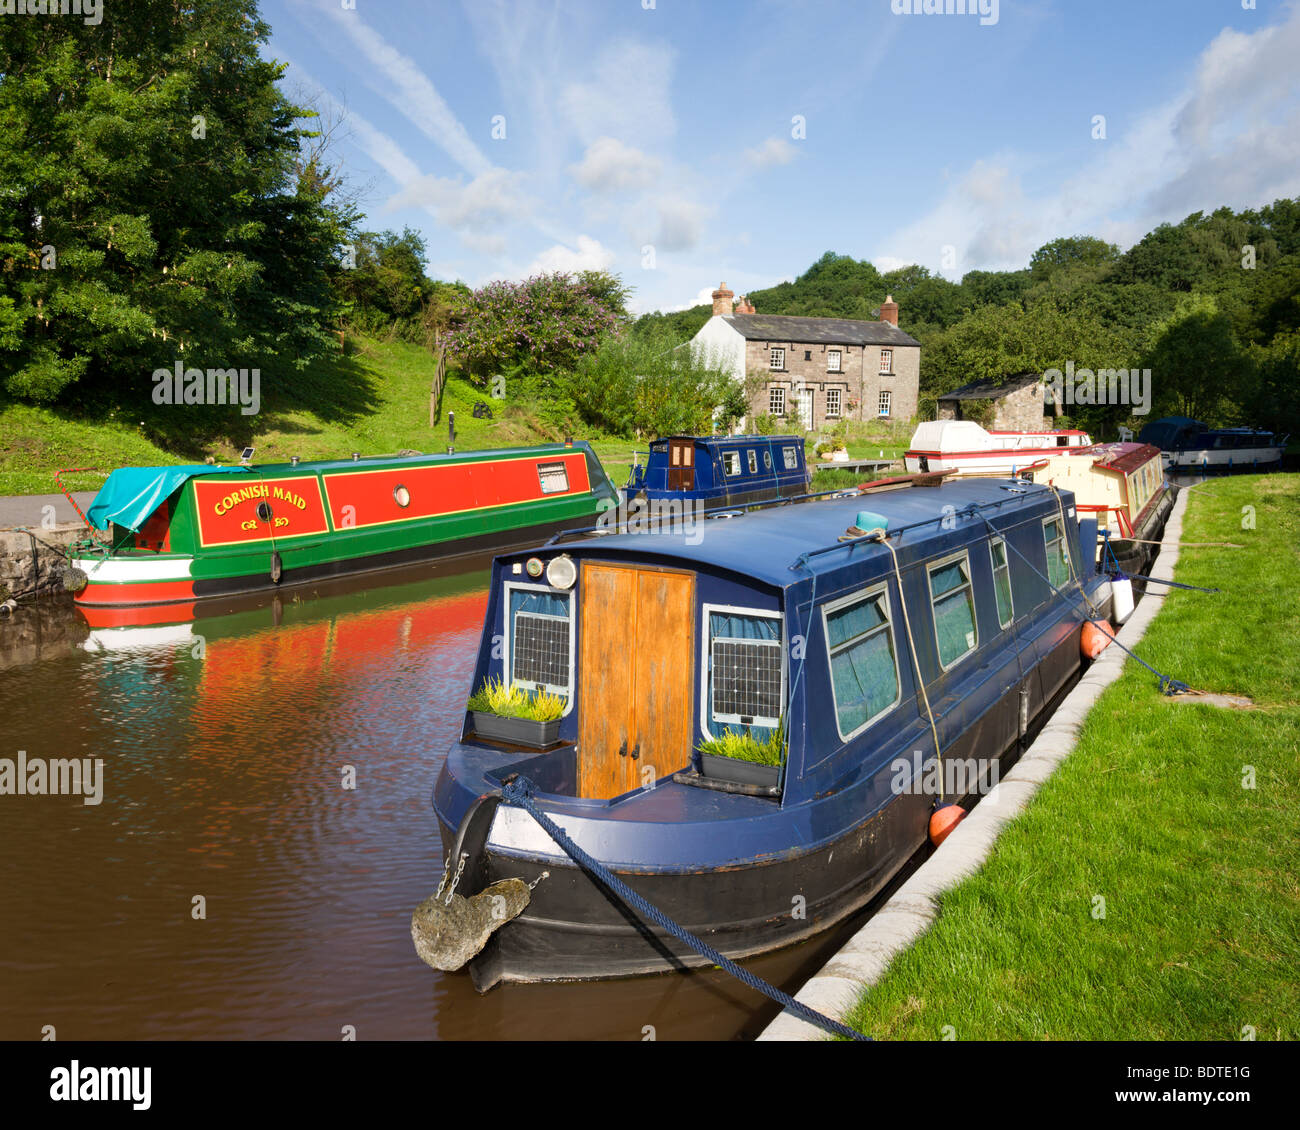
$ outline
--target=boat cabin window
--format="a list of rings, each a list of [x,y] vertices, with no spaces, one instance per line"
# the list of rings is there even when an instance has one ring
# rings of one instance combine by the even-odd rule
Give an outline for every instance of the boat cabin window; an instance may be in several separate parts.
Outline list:
[[[543,495],[568,492],[569,484],[566,465],[563,461],[545,462],[537,464],[541,490]]]
[[[573,671],[572,593],[539,586],[507,585],[507,619],[505,637],[505,665],[511,686],[518,685],[531,690],[539,687],[570,699]]]
[[[968,556],[964,551],[960,556],[950,558],[931,564],[928,568],[937,645],[941,667],[945,670],[976,648],[977,640],[975,609]]]
[[[1048,577],[1050,584],[1058,590],[1070,580],[1070,564],[1068,554],[1068,548],[1061,523],[1059,518],[1049,518],[1044,523],[1044,537],[1047,557]]]
[[[757,474],[757,455],[755,450],[751,449],[747,451],[747,457],[748,469],[751,474]]]
[[[772,470],[773,464],[771,451],[769,450],[763,453],[764,468],[768,471]]]
[[[1014,615],[1009,566],[1005,542],[1001,539],[994,539],[989,542],[992,565],[997,609],[1000,626],[1004,628],[1010,623]]]
[[[704,718],[706,730],[713,736],[720,736],[727,728],[750,727],[773,730],[779,725],[783,709],[783,659],[780,614],[746,609],[722,608],[706,605],[704,611],[707,622],[707,686],[708,706]]]
[[[741,472],[740,455],[738,451],[725,451],[722,453],[724,472],[726,476],[738,476]]]
[[[785,446],[783,449],[783,458],[785,470],[794,470],[798,468],[798,460],[797,449],[793,446]]]
[[[897,663],[887,591],[883,585],[864,595],[860,594],[824,606],[823,615],[837,725],[841,738],[847,740],[865,728],[898,702],[900,690]]]

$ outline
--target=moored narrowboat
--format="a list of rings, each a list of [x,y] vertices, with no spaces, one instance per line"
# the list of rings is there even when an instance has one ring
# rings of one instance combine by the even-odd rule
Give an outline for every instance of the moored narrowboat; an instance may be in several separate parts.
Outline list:
[[[631,908],[565,854],[526,810],[501,801],[504,787],[519,775],[533,783],[533,802],[579,846],[676,922],[732,959],[776,949],[817,934],[864,906],[924,843],[935,806],[970,801],[1045,717],[1080,667],[1083,610],[1109,611],[1109,582],[1092,570],[1093,545],[1082,545],[1073,496],[1036,483],[972,479],[755,509],[726,522],[710,521],[701,540],[676,532],[612,535],[497,558],[471,690],[492,684],[543,694],[563,704],[555,734],[511,742],[482,734],[468,709],[461,737],[449,751],[431,798],[457,893],[471,899],[502,880],[521,879],[534,887],[521,914],[497,928],[468,966],[480,990],[499,982],[591,979],[681,969],[705,960]],[[412,931],[423,957],[433,918],[416,913]]]
[[[668,501],[681,503],[707,511],[807,494],[811,480],[805,457],[803,439],[794,435],[724,435],[716,436],[668,436],[651,443],[646,464],[635,464],[623,491],[628,508]]]
[[[988,431],[972,420],[949,420],[923,421],[919,424],[904,455],[905,469],[910,472],[954,471],[960,474],[1011,474],[1031,463],[1062,450],[1080,449],[1092,445],[1092,439],[1086,432],[1076,429],[1063,429],[1051,431]]]
[[[1105,569],[1117,569],[1126,574],[1145,575],[1160,549],[1159,543],[1177,495],[1177,488],[1166,482],[1160,449],[1153,445],[1131,442],[1100,443],[1089,448],[1058,453],[1024,469],[1024,477],[1073,492],[1079,516],[1095,516],[1098,532],[1098,564]]]
[[[1139,441],[1153,444],[1161,448],[1165,468],[1172,472],[1222,472],[1264,470],[1280,466],[1290,437],[1252,428],[1210,428],[1201,422],[1185,417],[1165,417],[1147,424],[1138,435]]]
[[[443,455],[415,455],[290,464],[135,468],[113,471],[86,514],[90,525],[109,534],[106,544],[83,545],[70,563],[86,577],[76,602],[88,608],[181,604],[234,594],[259,592],[346,575],[533,544],[561,530],[588,527],[617,503],[617,493],[588,444],[579,443]]]

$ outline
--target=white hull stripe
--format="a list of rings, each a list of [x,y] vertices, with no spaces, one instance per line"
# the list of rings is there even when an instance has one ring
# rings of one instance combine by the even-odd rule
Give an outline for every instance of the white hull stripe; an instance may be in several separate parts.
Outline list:
[[[107,558],[73,558],[70,564],[86,573],[90,583],[130,583],[190,580],[192,570],[193,558],[175,559]]]

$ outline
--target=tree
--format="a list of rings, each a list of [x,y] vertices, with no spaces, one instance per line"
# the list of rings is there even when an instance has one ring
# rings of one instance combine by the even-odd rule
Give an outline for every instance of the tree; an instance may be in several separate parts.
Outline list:
[[[520,283],[496,281],[466,295],[452,309],[453,328],[447,336],[447,347],[457,364],[483,385],[493,376],[510,373],[528,395],[535,395],[553,384],[556,373],[572,370],[583,355],[593,352],[604,337],[626,321],[626,301],[630,293],[617,277],[590,271],[575,276],[564,272],[536,275]]]
[[[11,395],[51,403],[77,387],[78,395],[148,403],[153,369],[172,366],[262,367],[270,378],[276,356],[300,366],[334,348],[328,325],[333,309],[330,281],[351,216],[326,204],[328,177],[297,175],[302,111],[285,100],[277,85],[285,67],[260,56],[269,33],[253,0],[178,5],[171,0],[140,0],[115,7],[112,20],[95,27],[73,19],[5,18],[0,45],[0,382]]]
[[[1035,282],[1047,280],[1057,271],[1063,268],[1080,267],[1101,267],[1116,262],[1120,257],[1120,251],[1117,246],[1091,236],[1078,236],[1056,238],[1034,252],[1030,260],[1030,275]]]
[[[1154,400],[1163,413],[1184,415],[1211,423],[1239,420],[1243,405],[1250,402],[1255,381],[1254,363],[1233,336],[1231,324],[1211,296],[1191,295],[1180,301],[1173,314],[1157,326],[1153,345],[1142,364],[1151,369]]]

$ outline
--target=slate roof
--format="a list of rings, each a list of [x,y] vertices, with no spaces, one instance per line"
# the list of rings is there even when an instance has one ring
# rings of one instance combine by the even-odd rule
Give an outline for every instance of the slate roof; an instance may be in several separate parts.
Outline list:
[[[917,340],[888,322],[800,316],[732,314],[722,318],[748,340],[819,344],[902,346],[921,346]]]
[[[1022,390],[1041,381],[1041,375],[1036,373],[1023,373],[1000,381],[992,382],[973,382],[950,391],[938,395],[937,400],[998,399]]]

